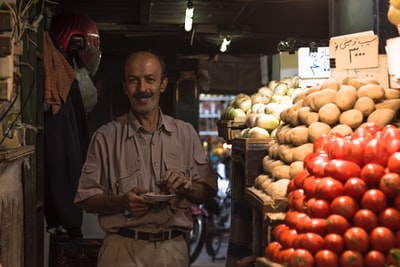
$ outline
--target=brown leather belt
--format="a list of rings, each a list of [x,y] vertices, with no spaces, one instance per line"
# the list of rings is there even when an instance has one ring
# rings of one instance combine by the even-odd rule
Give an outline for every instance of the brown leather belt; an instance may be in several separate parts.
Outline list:
[[[181,231],[175,230],[164,231],[154,232],[146,232],[128,229],[126,228],[121,228],[116,234],[126,237],[133,238],[139,240],[146,240],[150,242],[165,241],[179,236],[185,234]]]

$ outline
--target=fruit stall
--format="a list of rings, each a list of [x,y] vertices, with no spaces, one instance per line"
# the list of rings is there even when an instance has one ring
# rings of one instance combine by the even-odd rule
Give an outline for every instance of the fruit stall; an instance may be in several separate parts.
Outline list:
[[[301,80],[298,76],[286,77],[278,81],[271,81],[252,95],[239,94],[222,113],[218,125],[218,134],[232,145],[231,179],[232,183],[232,214],[231,233],[229,242],[227,266],[400,266],[400,130],[399,126],[400,92],[399,88],[390,88],[390,83],[369,77],[359,77],[353,76],[329,77],[314,84],[301,85]],[[241,264],[242,259],[249,260],[252,265]]]

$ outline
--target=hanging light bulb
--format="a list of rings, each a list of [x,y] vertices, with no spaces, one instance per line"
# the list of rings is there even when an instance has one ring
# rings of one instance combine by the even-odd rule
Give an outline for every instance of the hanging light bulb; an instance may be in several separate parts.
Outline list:
[[[220,47],[220,51],[222,52],[226,52],[229,45],[230,45],[231,41],[231,35],[230,37],[229,35],[225,37],[222,42]]]
[[[190,1],[188,1],[186,10],[185,15],[185,23],[184,27],[187,32],[191,31],[193,22],[193,18],[194,10],[193,3]]]

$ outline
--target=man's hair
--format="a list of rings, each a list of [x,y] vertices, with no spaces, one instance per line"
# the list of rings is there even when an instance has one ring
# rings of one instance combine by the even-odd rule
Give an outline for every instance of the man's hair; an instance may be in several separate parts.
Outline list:
[[[160,64],[161,68],[161,80],[164,80],[168,76],[166,64],[164,58],[160,55],[150,51],[142,50],[144,51],[135,51],[130,53],[126,59],[124,66],[123,73],[123,81],[125,78],[125,70],[128,62],[132,55],[143,52],[146,52],[151,54],[157,58]]]

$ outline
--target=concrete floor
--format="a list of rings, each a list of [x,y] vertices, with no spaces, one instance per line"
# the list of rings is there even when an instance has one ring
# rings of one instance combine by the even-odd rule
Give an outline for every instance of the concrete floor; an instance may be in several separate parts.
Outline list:
[[[224,236],[222,245],[219,253],[216,260],[212,261],[212,257],[207,254],[205,248],[204,246],[203,249],[198,258],[191,266],[192,267],[225,267],[225,261],[227,253],[228,243],[229,237],[227,233],[226,236]]]

